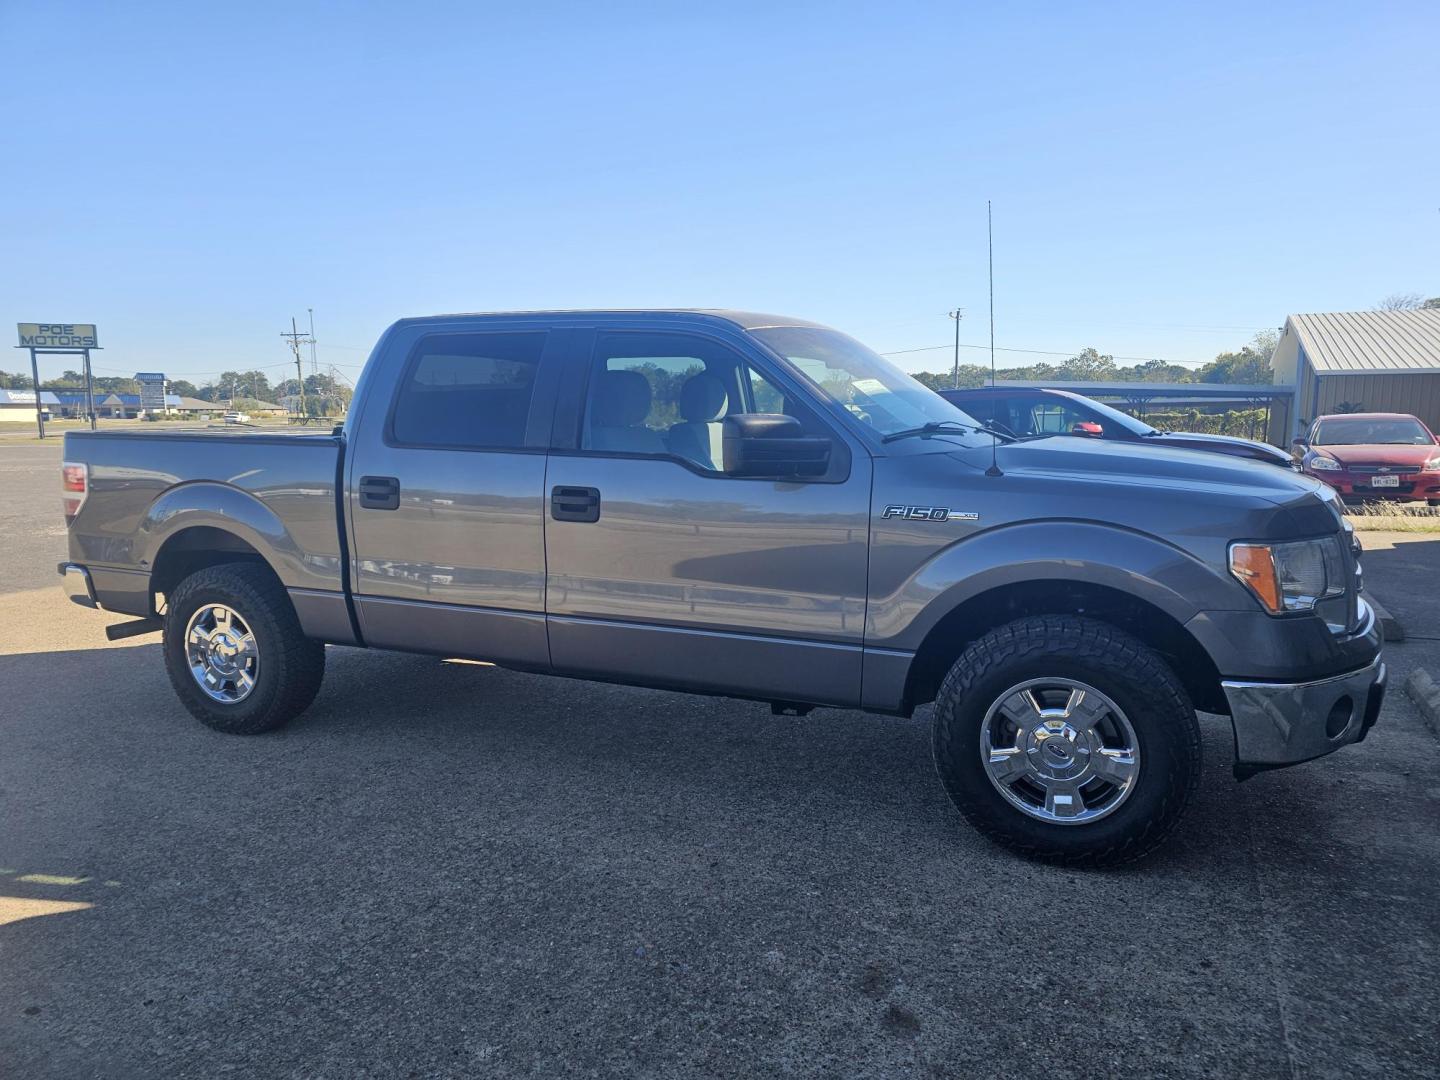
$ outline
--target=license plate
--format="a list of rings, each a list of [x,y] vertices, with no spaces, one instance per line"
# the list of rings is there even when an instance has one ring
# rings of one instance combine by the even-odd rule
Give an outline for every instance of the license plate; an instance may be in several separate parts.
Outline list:
[[[1371,486],[1377,488],[1398,488],[1400,481],[1399,477],[1395,475],[1378,475],[1371,478]]]

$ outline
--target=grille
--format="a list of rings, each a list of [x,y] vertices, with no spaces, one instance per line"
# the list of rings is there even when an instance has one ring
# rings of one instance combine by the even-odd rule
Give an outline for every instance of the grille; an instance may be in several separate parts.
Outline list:
[[[1344,470],[1351,473],[1368,475],[1379,474],[1401,474],[1419,472],[1419,467],[1367,464],[1345,465]]]

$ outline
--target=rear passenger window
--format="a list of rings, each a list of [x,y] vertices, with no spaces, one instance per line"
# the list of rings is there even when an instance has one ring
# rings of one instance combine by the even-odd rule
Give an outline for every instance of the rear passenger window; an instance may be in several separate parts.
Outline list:
[[[396,399],[391,431],[394,442],[406,445],[479,449],[514,449],[522,447],[536,376],[546,336],[543,332],[434,335],[421,340],[407,369]]]

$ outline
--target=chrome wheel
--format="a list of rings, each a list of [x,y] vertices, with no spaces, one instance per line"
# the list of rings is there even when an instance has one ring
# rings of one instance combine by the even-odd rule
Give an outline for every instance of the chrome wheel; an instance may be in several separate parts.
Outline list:
[[[988,778],[1008,802],[1029,816],[1055,825],[1093,822],[1115,811],[1133,792],[1140,770],[1140,750],[1136,732],[1121,709],[1109,698],[1088,684],[1066,678],[1032,679],[1006,690],[989,708],[981,728],[979,752]]]
[[[229,606],[209,603],[197,609],[189,619],[185,634],[186,657],[191,674],[203,692],[213,700],[225,704],[233,704],[245,700],[253,690],[258,676],[260,658],[254,634],[243,618]]]

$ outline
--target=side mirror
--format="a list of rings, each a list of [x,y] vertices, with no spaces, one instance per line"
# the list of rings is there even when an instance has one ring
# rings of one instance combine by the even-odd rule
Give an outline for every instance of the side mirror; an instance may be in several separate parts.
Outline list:
[[[828,470],[832,447],[830,439],[806,436],[799,420],[785,414],[747,413],[728,416],[723,423],[722,447],[723,471],[726,475],[748,477],[812,477],[824,475]]]
[[[1103,437],[1104,431],[1103,427],[1099,422],[1085,421],[1080,421],[1071,425],[1071,435],[1094,437]]]

